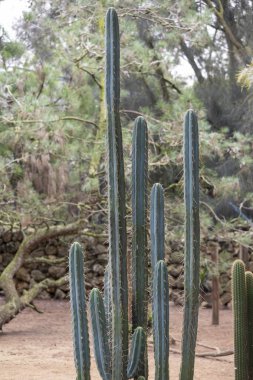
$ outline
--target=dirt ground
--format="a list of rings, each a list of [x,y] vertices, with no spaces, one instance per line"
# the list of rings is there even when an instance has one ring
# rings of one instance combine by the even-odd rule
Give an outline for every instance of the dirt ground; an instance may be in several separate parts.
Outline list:
[[[75,372],[73,360],[69,303],[62,301],[37,301],[36,305],[45,313],[39,314],[29,309],[25,310],[6,326],[0,336],[0,380],[75,380]],[[232,335],[232,318],[231,309],[221,310],[220,315],[220,326],[211,326],[211,310],[201,309],[199,323],[198,342],[213,347],[218,347],[221,351],[232,349],[233,344]],[[196,359],[194,380],[228,380],[234,378],[233,369],[233,355],[219,358],[220,359],[202,358]],[[181,338],[182,309],[171,305],[170,312],[170,334],[177,339]],[[179,379],[180,355],[170,352],[170,380],[175,380]],[[150,379],[154,380],[154,373],[152,347],[151,341],[149,358],[150,364]],[[100,379],[94,364],[94,359],[92,356],[92,371],[91,379],[96,380]],[[197,352],[210,351],[210,349],[197,346]],[[172,348],[176,350],[181,349],[178,341]]]

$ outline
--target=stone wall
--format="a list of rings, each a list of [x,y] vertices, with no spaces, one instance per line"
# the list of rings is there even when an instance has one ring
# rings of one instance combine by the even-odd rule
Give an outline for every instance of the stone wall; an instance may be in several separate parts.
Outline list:
[[[201,268],[200,272],[201,284],[201,293],[200,297],[201,301],[205,302],[207,307],[211,305],[212,277],[213,274],[219,272],[219,282],[220,304],[226,306],[231,300],[231,270],[233,261],[238,258],[241,258],[240,252],[244,254],[246,259],[248,262],[247,269],[253,272],[253,256],[252,249],[243,247],[237,242],[231,239],[222,237],[218,237],[211,240],[207,238],[203,239],[201,246]],[[177,305],[183,305],[184,276],[183,259],[183,243],[169,242],[168,247],[169,246],[167,258],[169,277],[171,298]],[[216,269],[212,259],[212,253],[217,249],[218,257],[218,271]]]
[[[73,241],[78,240],[83,246],[85,254],[85,266],[86,284],[88,289],[94,286],[101,287],[103,282],[103,278],[104,268],[107,262],[107,246],[104,242],[104,238],[83,237],[78,239],[74,238],[60,239],[49,240],[43,243],[39,248],[35,250],[27,257],[23,266],[18,271],[15,276],[16,286],[20,295],[26,289],[28,289],[36,283],[41,281],[46,278],[57,279],[65,275],[68,271],[68,253],[70,245]],[[23,235],[21,231],[0,231],[0,274],[12,259],[17,251],[23,239]],[[50,298],[63,299],[68,295],[68,285],[64,285],[57,289],[52,288],[42,292],[39,298],[46,299]],[[36,263],[35,260],[42,257],[52,260],[58,261],[57,264],[50,265],[46,263]]]
[[[24,265],[16,274],[16,280],[17,288],[20,293],[31,286],[47,277],[57,279],[64,275],[68,272],[68,251],[71,244],[76,238],[62,239],[48,240],[34,251],[33,251]],[[213,248],[218,249],[219,257],[220,293],[220,300],[222,305],[228,304],[231,299],[231,267],[233,260],[239,257],[239,252],[240,248],[239,244],[228,239],[221,238],[217,238],[212,240],[205,239],[201,245],[201,271],[202,287],[201,296],[205,302],[210,303],[210,294],[212,287],[212,278],[213,268],[211,260],[211,255]],[[104,237],[98,238],[84,236],[78,239],[84,248],[85,256],[85,267],[86,285],[88,289],[95,287],[103,288],[103,277],[104,269],[107,263],[108,255],[108,243],[106,243]],[[184,274],[183,261],[183,242],[167,241],[166,248],[166,262],[168,266],[170,289],[170,298],[177,304],[183,305]],[[24,235],[19,231],[0,231],[0,273],[13,257],[22,241]],[[68,296],[68,285],[64,285],[58,289],[50,289],[41,293],[40,297],[45,299],[50,298],[63,299]],[[58,264],[50,265],[46,263],[36,263],[35,259],[43,257],[53,260],[58,260]],[[253,271],[253,255],[251,249],[247,249],[247,255],[249,260],[248,269]]]

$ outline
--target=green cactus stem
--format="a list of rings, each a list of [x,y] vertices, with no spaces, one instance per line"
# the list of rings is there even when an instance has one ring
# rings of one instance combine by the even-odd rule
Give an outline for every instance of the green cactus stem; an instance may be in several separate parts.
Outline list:
[[[141,327],[137,327],[134,332],[132,339],[131,347],[128,361],[127,376],[130,379],[135,377],[139,374],[142,369],[142,362],[146,346],[146,336],[143,328]]]
[[[153,185],[151,192],[150,220],[151,244],[151,257],[152,271],[154,271],[156,264],[159,260],[164,260],[164,192],[161,184],[157,183]]]
[[[90,294],[90,312],[92,327],[95,355],[98,370],[103,380],[111,380],[110,355],[109,344],[108,340],[106,320],[104,305],[102,297],[98,289],[94,287]]]
[[[168,274],[167,268],[165,263],[162,259],[156,264],[153,276],[153,290],[152,288],[153,302],[152,308],[153,314],[153,326],[154,346],[155,368],[155,380],[169,380],[169,297]]]
[[[84,273],[83,269],[84,261],[83,253],[81,247],[78,243],[74,243],[71,247],[69,255],[69,265],[70,287],[70,296],[72,315],[73,336],[74,346],[74,352],[76,371],[77,375],[76,380],[90,380],[90,354],[89,343],[88,326],[86,306],[86,298],[84,282]]]
[[[182,343],[182,356],[180,376],[180,380],[192,380],[194,375],[194,370],[195,352],[197,333],[199,301],[199,277],[200,255],[200,237],[199,214],[199,155],[198,126],[197,117],[193,111],[189,110],[185,116],[184,131],[184,188],[185,210],[185,253],[184,286],[184,317]]]
[[[247,312],[248,332],[248,371],[249,379],[253,379],[253,276],[252,272],[247,271],[245,274],[246,283],[247,303]]]
[[[147,314],[148,292],[148,268],[147,245],[147,187],[148,143],[148,134],[146,121],[142,117],[138,117],[135,121],[133,133],[132,152],[132,239],[132,326],[133,332],[139,326],[143,327],[146,332],[147,329]],[[147,346],[140,361],[139,373],[147,377],[148,369]]]
[[[236,260],[233,265],[232,270],[232,299],[233,303],[234,325],[234,352],[235,374],[235,380],[248,380],[248,356],[247,333],[247,300],[246,289],[245,272],[245,268],[244,263],[240,260]]]
[[[107,129],[108,154],[109,158],[108,169],[109,201],[109,238],[110,270],[112,297],[112,379],[119,380],[125,380],[127,373],[128,331],[128,295],[127,272],[127,260],[126,251],[127,247],[126,236],[126,224],[124,166],[122,142],[122,135],[119,112],[120,92],[120,60],[119,31],[118,18],[115,9],[111,8],[107,11],[106,20],[106,95],[107,117],[108,128]]]

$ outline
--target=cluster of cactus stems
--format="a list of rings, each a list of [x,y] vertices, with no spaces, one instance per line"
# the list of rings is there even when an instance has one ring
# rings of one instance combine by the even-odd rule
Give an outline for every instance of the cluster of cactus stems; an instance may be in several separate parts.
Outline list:
[[[128,297],[127,246],[125,193],[122,135],[119,112],[120,94],[120,55],[118,18],[115,10],[111,7],[106,14],[106,95],[107,121],[108,179],[109,241],[109,257],[104,279],[104,296],[95,288],[90,292],[89,307],[95,357],[98,370],[103,380],[124,380],[129,379],[148,380],[147,336],[148,288],[151,287],[153,335],[154,339],[155,380],[169,380],[169,288],[167,267],[165,263],[164,230],[164,192],[161,184],[154,184],[151,191],[150,210],[151,266],[151,280],[148,279],[149,265],[147,240],[148,180],[148,133],[146,121],[141,117],[137,118],[134,125],[132,149],[132,256],[131,270],[132,288],[132,319],[131,323],[132,333],[129,345]],[[197,120],[193,111],[188,111],[185,118],[184,139],[184,161],[186,226],[185,237],[185,300],[181,371],[180,380],[193,380],[198,313],[199,265],[199,231],[198,132]],[[90,356],[85,285],[83,270],[84,259],[82,249],[78,243],[74,243],[70,250],[70,293],[72,313],[74,349],[77,380],[90,380]]]
[[[242,260],[236,260],[233,265],[232,272],[232,297],[233,303],[234,325],[234,351],[235,373],[235,380],[249,380],[253,378],[253,338],[252,334],[253,322],[252,318],[253,308],[253,273],[248,271],[245,272],[245,266]]]

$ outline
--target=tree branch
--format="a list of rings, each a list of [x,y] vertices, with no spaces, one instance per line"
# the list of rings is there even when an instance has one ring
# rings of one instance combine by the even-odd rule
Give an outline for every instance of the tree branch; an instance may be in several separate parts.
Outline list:
[[[28,124],[32,124],[39,123],[43,124],[52,123],[56,123],[60,121],[64,121],[71,120],[93,125],[94,127],[98,128],[98,125],[94,122],[89,120],[83,119],[79,117],[73,116],[66,116],[57,119],[47,120],[38,119],[18,120],[11,120],[4,117],[1,117],[0,119],[1,119],[6,122],[12,124],[22,124],[20,123]]]
[[[180,44],[182,51],[187,59],[193,70],[196,76],[199,83],[203,83],[204,79],[203,75],[202,75],[201,71],[196,62],[193,54],[191,48],[188,47],[183,37],[181,37],[180,42]]]
[[[66,284],[68,282],[68,278],[69,277],[65,276],[57,280],[46,279],[35,285],[30,289],[28,291],[24,291],[24,294],[20,297],[12,299],[0,307],[0,330],[2,330],[3,325],[11,321],[21,311],[28,306],[31,306],[32,301],[44,290],[50,287],[59,287]]]
[[[29,254],[43,242],[43,241],[61,236],[65,236],[74,234],[78,232],[81,227],[81,223],[80,222],[72,224],[63,227],[59,226],[51,227],[50,229],[46,228],[39,230],[33,235],[24,239],[19,248],[15,256],[8,266],[5,268],[0,277],[0,285],[3,278],[6,276],[13,278],[13,277],[17,270],[22,266],[23,260],[25,254]]]
[[[209,8],[213,11],[217,18],[218,22],[222,25],[224,32],[225,33],[227,37],[240,54],[240,55],[245,63],[248,64],[251,62],[251,59],[247,51],[247,50],[240,39],[236,37],[236,36],[231,27],[227,21],[225,15],[225,13],[222,2],[221,0],[218,0],[218,8],[214,6],[211,0],[205,0],[205,1]]]

